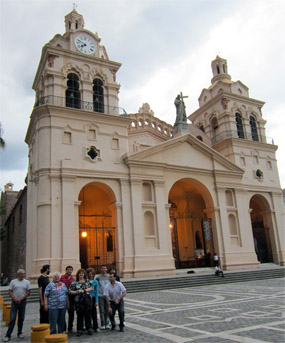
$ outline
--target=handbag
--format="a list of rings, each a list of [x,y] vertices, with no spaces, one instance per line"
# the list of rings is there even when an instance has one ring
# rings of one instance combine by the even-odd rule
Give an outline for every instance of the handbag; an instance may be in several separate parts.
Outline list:
[[[76,294],[75,298],[74,299],[75,308],[76,312],[85,313],[90,309],[91,305],[91,299],[90,295],[85,292],[84,293]]]

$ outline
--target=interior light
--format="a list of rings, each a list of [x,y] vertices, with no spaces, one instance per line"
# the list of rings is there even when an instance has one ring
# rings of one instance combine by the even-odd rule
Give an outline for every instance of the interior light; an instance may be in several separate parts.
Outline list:
[[[85,231],[82,232],[82,236],[83,238],[87,237],[87,232]]]

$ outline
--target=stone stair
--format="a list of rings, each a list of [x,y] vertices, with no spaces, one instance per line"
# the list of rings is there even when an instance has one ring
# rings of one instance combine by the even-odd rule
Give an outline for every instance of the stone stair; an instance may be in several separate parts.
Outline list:
[[[195,269],[193,274],[186,274],[180,275],[165,277],[158,277],[135,279],[121,280],[126,288],[128,293],[144,292],[160,290],[172,289],[190,287],[197,287],[202,286],[251,281],[278,278],[285,278],[285,267],[276,266],[272,268],[263,268],[256,270],[228,271],[224,272],[225,276],[224,278],[215,276],[213,271],[200,275],[195,274]],[[37,285],[32,285],[31,294],[28,298],[28,302],[39,302],[39,297]],[[3,295],[4,301],[9,301],[11,300],[8,294],[8,286],[0,288],[0,294]]]
[[[214,276],[214,270],[212,274],[197,275],[193,274],[187,274],[182,276],[168,277],[159,277],[146,280],[130,280],[123,282],[126,288],[128,293],[142,292],[160,290],[180,288],[191,287],[197,287],[201,286],[223,284],[267,279],[280,278],[285,278],[285,268],[279,267],[280,268],[257,270],[233,272],[224,272],[225,278]]]

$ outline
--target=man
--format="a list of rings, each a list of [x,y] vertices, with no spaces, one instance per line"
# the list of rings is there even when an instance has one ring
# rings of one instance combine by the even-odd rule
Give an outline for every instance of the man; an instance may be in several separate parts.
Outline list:
[[[122,283],[117,281],[116,282],[116,278],[115,273],[110,273],[109,278],[110,283],[106,286],[104,294],[105,295],[108,306],[108,310],[110,319],[112,326],[112,330],[114,330],[116,326],[115,318],[116,310],[118,310],[120,323],[119,325],[120,329],[120,333],[124,331],[124,313],[125,315],[124,306],[124,300],[123,298],[127,295],[126,290]]]
[[[219,264],[219,258],[217,254],[215,252],[213,257],[214,263],[214,267],[218,266]]]
[[[222,270],[219,266],[216,266],[215,269],[215,275],[218,276],[220,275],[218,274],[221,274],[223,278],[224,276],[224,274]]]
[[[74,295],[69,294],[68,297],[69,302],[68,315],[68,332],[72,332],[73,331],[74,311],[75,311],[74,304]],[[69,266],[66,267],[65,271],[66,271],[64,275],[61,276],[60,281],[64,283],[66,286],[67,290],[69,290],[70,286],[75,279],[72,275],[73,269],[73,267],[69,265]],[[65,325],[65,331],[66,329],[66,323]]]
[[[107,273],[107,269],[106,265],[102,265],[101,269],[101,273],[96,279],[98,282],[99,286],[98,291],[99,307],[101,326],[101,330],[110,329],[109,323],[108,310],[108,305],[106,299],[104,295],[104,290],[106,286],[109,282],[109,276]]]
[[[24,278],[25,276],[25,270],[20,268],[17,272],[17,279],[12,280],[9,286],[9,291],[8,289],[9,294],[12,299],[12,302],[10,314],[10,319],[4,342],[9,342],[14,328],[17,315],[18,313],[18,335],[17,333],[18,338],[25,338],[22,332],[23,324],[25,317],[26,299],[30,294],[30,282]]]
[[[48,318],[48,311],[45,311],[44,306],[44,294],[46,286],[48,285],[50,281],[49,278],[50,270],[51,272],[50,265],[48,264],[45,265],[44,264],[41,270],[41,274],[39,278],[38,279],[38,286],[40,301],[40,323],[49,323]]]

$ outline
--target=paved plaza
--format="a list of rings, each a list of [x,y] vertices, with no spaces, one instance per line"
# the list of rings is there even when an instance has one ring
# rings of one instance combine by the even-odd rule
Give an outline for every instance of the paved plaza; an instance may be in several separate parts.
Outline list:
[[[285,343],[285,289],[284,279],[279,278],[230,284],[216,285],[149,292],[128,294],[125,301],[126,317],[126,325],[125,332],[107,330],[96,333],[92,336],[84,335],[78,338],[75,334],[70,334],[67,342],[111,342],[146,343],[150,342],[159,343],[166,343],[170,342],[183,343],[191,342],[200,343],[231,343],[235,342],[250,343]],[[24,325],[26,340],[16,339],[16,327],[14,330],[11,342],[30,342],[30,327],[38,323],[38,303],[31,303],[27,305],[26,318]],[[1,339],[5,335],[6,327],[1,321]]]

